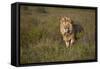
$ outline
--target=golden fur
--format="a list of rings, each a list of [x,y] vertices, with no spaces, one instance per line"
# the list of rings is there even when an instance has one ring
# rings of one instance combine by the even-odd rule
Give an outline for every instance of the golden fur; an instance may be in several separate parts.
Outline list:
[[[60,31],[62,35],[63,39],[64,40],[67,47],[72,45],[75,41],[75,35],[73,26],[72,21],[69,17],[63,16],[65,17],[61,17],[60,20]]]

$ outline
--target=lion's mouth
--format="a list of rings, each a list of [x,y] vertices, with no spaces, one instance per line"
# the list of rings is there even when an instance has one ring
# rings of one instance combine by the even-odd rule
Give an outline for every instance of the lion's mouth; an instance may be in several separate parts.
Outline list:
[[[70,30],[68,29],[64,29],[65,34],[66,33],[70,33]]]

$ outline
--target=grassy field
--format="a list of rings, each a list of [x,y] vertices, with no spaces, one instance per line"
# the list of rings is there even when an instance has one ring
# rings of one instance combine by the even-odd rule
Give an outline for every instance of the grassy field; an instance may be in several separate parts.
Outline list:
[[[30,63],[50,62],[61,61],[66,61],[83,60],[90,60],[95,59],[95,10],[89,9],[82,9],[64,8],[44,7],[26,6],[21,6],[20,14],[21,12],[20,21],[20,62],[21,64]],[[81,26],[82,29],[83,27],[83,31],[77,33],[76,35],[77,39],[74,45],[68,48],[66,48],[64,41],[63,42],[62,37],[59,30],[59,18],[62,16],[67,16],[71,18],[73,20],[74,24]]]

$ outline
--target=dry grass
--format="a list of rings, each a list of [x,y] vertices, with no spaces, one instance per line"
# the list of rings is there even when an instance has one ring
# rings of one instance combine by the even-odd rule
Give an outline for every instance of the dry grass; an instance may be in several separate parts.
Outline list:
[[[28,6],[29,7],[22,6],[21,9],[21,14],[20,31],[20,42],[21,40],[20,49],[20,62],[21,64],[30,63],[47,62],[63,61],[67,61],[82,60],[95,59],[95,10],[87,9],[82,9],[64,8],[55,8],[43,7],[45,8],[39,7],[40,8],[36,7]],[[66,48],[61,36],[60,32],[59,31],[59,17],[64,15],[65,16],[71,17],[72,21],[73,19],[74,24],[80,25],[83,29],[85,31],[79,32],[76,34],[77,40],[75,44],[71,47],[70,48]]]

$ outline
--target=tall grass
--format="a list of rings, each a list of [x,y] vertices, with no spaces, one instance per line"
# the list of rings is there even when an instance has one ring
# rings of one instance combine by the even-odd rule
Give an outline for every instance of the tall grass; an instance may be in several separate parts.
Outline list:
[[[28,6],[29,7],[23,6],[21,6],[21,10],[20,12],[21,14],[20,19],[21,17],[20,28],[20,62],[21,64],[30,63],[48,62],[62,61],[66,61],[83,60],[94,59],[95,57],[95,12],[94,10],[86,9],[83,10],[83,9],[62,8],[55,8],[43,7],[45,8],[39,7],[40,8],[36,7]],[[76,36],[78,38],[73,46],[66,48],[65,44],[60,33],[59,28],[59,17],[62,16],[64,16],[62,15],[71,17],[73,21],[75,24],[79,24],[83,27],[84,31],[77,33]]]

